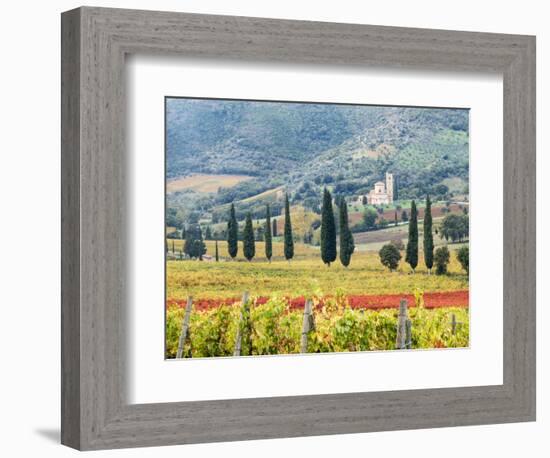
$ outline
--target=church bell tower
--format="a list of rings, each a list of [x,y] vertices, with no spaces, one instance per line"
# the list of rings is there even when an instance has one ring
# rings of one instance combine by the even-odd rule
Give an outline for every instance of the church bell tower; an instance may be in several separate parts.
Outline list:
[[[389,202],[390,203],[394,202],[393,201],[394,185],[394,181],[393,174],[391,173],[386,172],[386,192],[388,196]]]

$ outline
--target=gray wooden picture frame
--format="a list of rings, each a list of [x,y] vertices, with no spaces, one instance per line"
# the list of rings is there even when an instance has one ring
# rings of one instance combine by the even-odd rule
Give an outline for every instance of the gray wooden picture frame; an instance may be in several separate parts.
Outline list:
[[[527,36],[236,17],[85,7],[62,13],[62,443],[82,450],[333,434],[528,421],[535,420],[535,37]],[[135,405],[127,404],[125,392],[126,278],[125,251],[126,203],[125,94],[125,55],[139,53],[278,62],[376,66],[502,73],[504,80],[504,344],[502,385],[431,389]]]

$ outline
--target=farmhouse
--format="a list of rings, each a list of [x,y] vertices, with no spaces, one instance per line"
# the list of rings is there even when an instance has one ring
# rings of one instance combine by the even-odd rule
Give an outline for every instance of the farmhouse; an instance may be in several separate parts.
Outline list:
[[[367,203],[371,205],[376,205],[389,204],[393,202],[393,198],[394,184],[393,174],[389,173],[386,173],[386,181],[385,183],[381,181],[375,183],[374,188],[366,195]],[[363,195],[358,198],[363,200]]]

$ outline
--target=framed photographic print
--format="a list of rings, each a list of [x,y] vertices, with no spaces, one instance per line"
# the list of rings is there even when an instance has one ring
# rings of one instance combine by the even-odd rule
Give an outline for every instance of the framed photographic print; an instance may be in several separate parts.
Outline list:
[[[534,37],[85,7],[62,14],[62,443],[81,450],[391,430],[534,420],[535,412],[535,42]]]
[[[166,234],[166,358],[231,356],[433,348],[469,346],[468,287],[469,253],[469,111],[465,109],[400,107],[166,97]],[[414,305],[412,317],[403,314],[401,333],[395,311],[401,303]],[[400,268],[402,255],[409,268]]]

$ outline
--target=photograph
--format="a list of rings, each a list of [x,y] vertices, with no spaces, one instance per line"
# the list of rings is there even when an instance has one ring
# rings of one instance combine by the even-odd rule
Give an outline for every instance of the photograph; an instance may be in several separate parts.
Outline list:
[[[165,359],[416,349],[464,348],[469,346],[469,114],[468,108],[385,106],[326,103],[193,98],[165,96],[165,270],[166,274]]]
[[[543,390],[550,380],[550,262],[550,211],[544,211],[550,192],[549,134],[550,92],[543,87],[550,75],[550,27],[543,1],[489,3],[465,0],[449,9],[434,1],[356,2],[213,0],[190,1],[100,0],[86,5],[66,0],[3,3],[2,135],[2,251],[2,435],[0,457],[75,458],[79,452],[95,452],[89,458],[331,458],[341,454],[415,458],[465,458],[488,454],[506,458],[549,457],[550,397]]]

